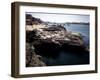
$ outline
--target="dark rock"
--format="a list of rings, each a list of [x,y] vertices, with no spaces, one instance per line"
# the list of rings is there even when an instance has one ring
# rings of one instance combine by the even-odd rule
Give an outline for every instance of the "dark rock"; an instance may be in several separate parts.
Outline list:
[[[36,53],[43,56],[48,57],[56,58],[59,54],[58,54],[60,50],[60,46],[59,45],[52,42],[48,40],[44,41],[45,40],[41,40],[38,44],[34,44],[35,50]]]
[[[45,66],[47,65],[43,62],[42,57],[43,56],[37,55],[34,51],[34,47],[33,47],[28,43],[26,43],[26,67],[30,67],[33,66],[31,67],[40,66]]]
[[[42,30],[47,31],[63,31],[61,30],[66,31],[66,30],[63,26],[59,25],[54,25],[51,27],[45,28]]]
[[[43,22],[41,19],[33,17],[32,15],[28,14],[26,14],[26,25],[29,25],[40,24]]]
[[[26,14],[26,25],[32,25],[32,15],[28,14]]]
[[[39,38],[40,37],[36,36],[37,32],[36,34],[36,30],[32,30],[34,31],[26,31],[26,42],[30,43],[35,41],[35,40]]]

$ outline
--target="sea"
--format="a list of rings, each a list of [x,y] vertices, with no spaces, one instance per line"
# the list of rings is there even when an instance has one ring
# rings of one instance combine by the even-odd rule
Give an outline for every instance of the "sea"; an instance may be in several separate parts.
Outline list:
[[[63,27],[65,27],[67,31],[76,32],[82,34],[84,43],[86,46],[89,46],[89,35],[90,31],[89,28],[89,24],[67,24]]]

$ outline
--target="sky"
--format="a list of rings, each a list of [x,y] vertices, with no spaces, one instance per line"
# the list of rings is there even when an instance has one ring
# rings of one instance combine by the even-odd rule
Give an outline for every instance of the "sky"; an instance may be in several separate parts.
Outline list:
[[[38,18],[39,18],[44,21],[51,22],[61,23],[68,22],[82,22],[87,23],[91,21],[89,21],[90,19],[89,20],[90,16],[89,15],[85,15],[73,14],[61,14],[47,13],[42,13],[30,12],[32,13],[28,13],[26,14],[31,14],[33,17]]]

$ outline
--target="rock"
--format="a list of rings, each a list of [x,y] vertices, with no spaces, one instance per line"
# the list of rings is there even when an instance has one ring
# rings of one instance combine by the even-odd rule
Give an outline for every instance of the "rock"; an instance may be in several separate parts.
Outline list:
[[[43,62],[42,57],[43,56],[37,55],[34,51],[34,47],[30,47],[32,46],[28,43],[26,43],[26,67],[30,67],[33,66],[31,67],[40,66],[45,66],[47,65]]]
[[[41,28],[46,28],[46,25],[42,24],[36,24],[34,25],[28,25],[24,28],[26,28],[26,31],[33,31],[35,29],[40,29],[41,31]]]
[[[28,14],[26,16],[26,25],[32,25],[32,17],[33,19],[32,15]]]
[[[51,27],[45,28],[44,27],[43,31],[63,31],[61,30],[66,31],[66,30],[63,26],[59,25],[52,25]]]
[[[28,14],[26,14],[26,25],[30,25],[37,24],[41,24],[43,21],[41,19],[33,17],[32,15]]]
[[[77,33],[66,30],[66,28],[64,28],[62,24],[58,23],[45,22],[38,18],[36,18],[32,16],[27,14],[26,17],[26,66],[28,67],[33,66],[31,67],[36,66],[47,66],[47,62],[44,60],[45,58],[49,59],[50,58],[54,59],[59,58],[60,52],[67,52],[74,53],[74,55],[81,55],[81,56],[86,53],[86,54],[89,53],[89,47],[87,47],[84,45],[83,36],[79,33]]]
[[[71,33],[73,32],[69,33],[64,27],[50,27],[48,28],[41,28],[41,30],[39,29],[33,29],[33,31],[26,31],[26,39],[29,39],[26,41],[30,40],[33,41],[37,39],[38,40],[43,40],[41,41],[45,40],[43,41],[48,42],[48,40],[52,43],[57,44],[58,42],[59,45],[63,45],[63,43],[66,43],[66,45],[73,44],[73,45],[76,44],[82,46],[83,46],[84,43],[82,38],[81,34],[77,33]]]
[[[59,55],[60,50],[64,50],[71,51],[77,53],[81,52],[79,51],[83,52],[87,51],[87,54],[88,52],[86,49],[86,47],[84,45],[83,39],[81,34],[77,33],[69,32],[67,30],[66,31],[64,27],[60,26],[56,27],[58,26],[55,27],[42,28],[38,29],[33,29],[33,31],[26,31],[26,39],[27,39],[26,41],[33,45],[35,49],[36,54],[43,56],[55,58]]]

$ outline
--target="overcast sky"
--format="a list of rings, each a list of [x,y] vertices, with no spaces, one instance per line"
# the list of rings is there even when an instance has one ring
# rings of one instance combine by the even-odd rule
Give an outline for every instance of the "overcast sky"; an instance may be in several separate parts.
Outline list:
[[[82,15],[68,14],[59,14],[45,13],[36,13],[32,12],[34,13],[25,13],[27,14],[31,14],[33,17],[38,18],[39,18],[44,21],[53,22],[59,23],[70,22],[83,22],[88,23],[90,19],[88,18],[90,18],[89,15]]]

